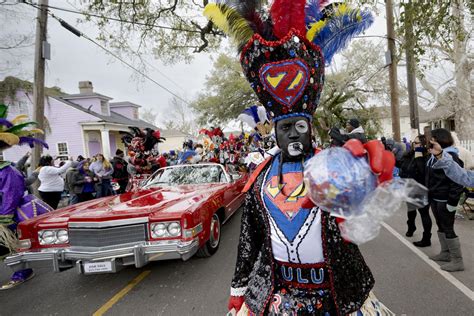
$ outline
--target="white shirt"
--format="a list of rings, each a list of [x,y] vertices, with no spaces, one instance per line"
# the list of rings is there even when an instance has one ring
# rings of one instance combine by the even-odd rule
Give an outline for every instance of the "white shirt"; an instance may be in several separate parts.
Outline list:
[[[72,164],[72,161],[68,161],[61,167],[47,166],[41,167],[38,177],[41,183],[38,190],[44,192],[62,192],[64,189],[64,180],[61,175],[63,173],[67,171]]]
[[[273,256],[276,260],[283,262],[287,262],[303,264],[324,262],[324,258],[322,246],[321,229],[321,210],[315,207],[311,211],[306,220],[300,229],[293,242],[288,241],[284,234],[280,230],[269,213],[267,213],[269,217],[271,229],[271,237]]]

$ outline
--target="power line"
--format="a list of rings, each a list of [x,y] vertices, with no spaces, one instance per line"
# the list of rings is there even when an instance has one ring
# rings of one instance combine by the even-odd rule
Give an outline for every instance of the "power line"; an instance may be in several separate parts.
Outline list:
[[[46,7],[50,9],[58,10],[75,14],[94,17],[118,22],[131,24],[144,26],[158,28],[171,30],[183,32],[196,33],[202,33],[196,30],[184,29],[166,26],[141,22],[137,21],[132,21],[111,17],[78,11],[73,10],[65,8],[48,5]],[[24,3],[35,6],[37,4],[27,2],[25,1]]]
[[[155,80],[146,74],[139,70],[116,54],[104,46],[94,40],[88,36],[84,33],[78,30],[62,19],[56,16],[47,9],[45,9],[50,16],[58,21],[61,25],[72,33],[81,38],[81,36],[94,44],[109,54],[114,57],[133,70],[144,77],[152,82],[178,99],[185,103],[185,104],[190,105],[189,102],[184,99]],[[43,10],[42,8],[35,5],[31,3],[23,2],[39,10]]]

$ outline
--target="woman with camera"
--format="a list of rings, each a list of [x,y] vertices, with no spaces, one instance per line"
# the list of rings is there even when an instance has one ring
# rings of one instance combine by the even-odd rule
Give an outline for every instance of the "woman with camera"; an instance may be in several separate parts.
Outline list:
[[[428,159],[428,154],[426,146],[426,139],[424,135],[418,135],[414,140],[412,144],[411,149],[404,154],[400,167],[400,178],[411,178],[424,185],[425,183],[425,173],[426,163]],[[429,212],[429,205],[418,209],[421,217],[423,228],[423,238],[419,241],[415,241],[413,244],[418,247],[426,247],[431,246],[431,235],[432,221]],[[408,204],[407,221],[408,229],[406,233],[406,237],[412,237],[416,229],[415,221],[417,213],[417,209],[412,204]]]

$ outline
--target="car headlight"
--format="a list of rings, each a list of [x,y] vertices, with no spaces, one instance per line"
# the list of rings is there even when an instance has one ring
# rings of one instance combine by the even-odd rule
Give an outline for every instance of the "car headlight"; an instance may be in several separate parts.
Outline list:
[[[181,235],[181,226],[179,222],[164,222],[160,223],[154,223],[150,224],[151,236],[153,238],[160,238],[177,237]]]
[[[170,235],[174,237],[181,235],[181,228],[180,224],[176,222],[173,222],[169,224],[167,229],[169,234]]]
[[[38,238],[40,245],[44,245],[63,244],[68,243],[68,231],[65,229],[58,229],[54,230],[43,230],[38,232]]]
[[[68,241],[68,231],[63,229],[57,231],[56,236],[59,244],[60,243],[67,243]]]

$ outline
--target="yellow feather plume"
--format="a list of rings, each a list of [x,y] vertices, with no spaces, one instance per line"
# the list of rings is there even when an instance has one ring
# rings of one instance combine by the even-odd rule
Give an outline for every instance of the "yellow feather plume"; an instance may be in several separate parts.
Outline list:
[[[310,28],[307,32],[306,36],[309,41],[312,42],[314,38],[321,30],[326,24],[327,23],[326,20],[320,20],[320,21],[313,23],[312,23]]]
[[[32,130],[27,130],[21,131],[15,134],[18,135],[20,137],[24,136],[28,136],[36,134],[44,134],[44,131],[40,129],[30,129]]]
[[[11,146],[18,144],[20,140],[18,136],[14,134],[10,133],[0,133],[0,141],[2,141],[7,144]]]
[[[347,4],[340,4],[336,6],[335,12],[335,16],[341,16],[346,14],[351,10],[350,7],[347,6]]]
[[[24,114],[21,114],[17,116],[11,121],[14,124],[12,125],[16,125],[27,119],[28,119],[28,115]]]
[[[245,19],[235,10],[227,5],[221,4],[209,3],[205,8],[203,13],[206,18],[211,21],[221,30],[226,34],[232,38],[238,45],[242,45],[245,43],[253,36],[254,32]]]

